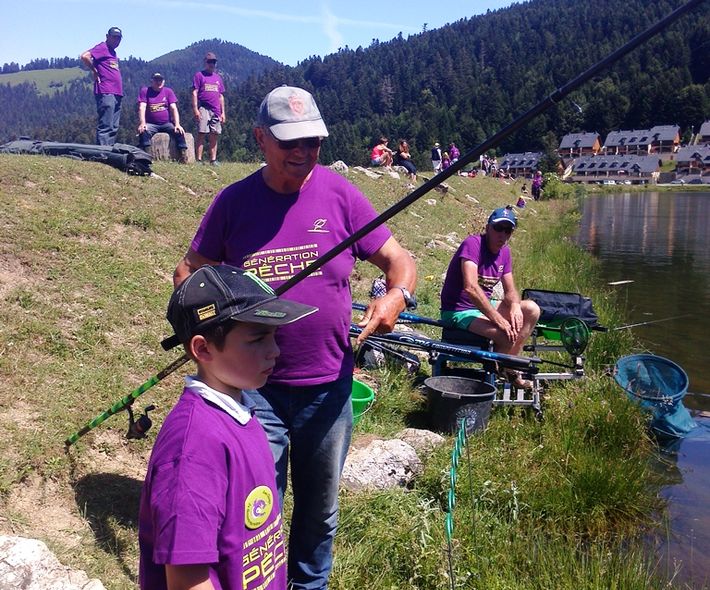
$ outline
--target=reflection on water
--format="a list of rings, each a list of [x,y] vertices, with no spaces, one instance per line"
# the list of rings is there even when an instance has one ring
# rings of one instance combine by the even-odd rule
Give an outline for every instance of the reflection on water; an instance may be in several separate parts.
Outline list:
[[[698,588],[710,583],[710,510],[705,509],[710,503],[710,419],[704,415],[710,408],[710,369],[708,345],[710,330],[710,192],[674,193],[647,192],[618,194],[587,198],[585,202],[578,242],[602,261],[603,276],[608,282],[633,281],[616,287],[627,312],[627,323],[641,323],[678,316],[682,317],[635,328],[634,335],[648,351],[669,358],[683,367],[688,374],[690,382],[689,393],[683,402],[694,411],[699,428],[662,454],[660,463],[668,479],[662,495],[669,501],[670,533],[660,540],[659,554],[662,567],[673,570],[674,564],[682,562],[683,566],[676,580]]]

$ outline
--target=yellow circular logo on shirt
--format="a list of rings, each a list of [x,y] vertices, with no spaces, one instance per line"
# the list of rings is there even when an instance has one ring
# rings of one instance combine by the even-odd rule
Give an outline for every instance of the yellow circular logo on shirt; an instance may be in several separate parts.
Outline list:
[[[273,507],[273,494],[270,488],[266,486],[258,486],[251,491],[248,495],[245,502],[245,523],[246,527],[253,530],[262,526],[271,514]]]

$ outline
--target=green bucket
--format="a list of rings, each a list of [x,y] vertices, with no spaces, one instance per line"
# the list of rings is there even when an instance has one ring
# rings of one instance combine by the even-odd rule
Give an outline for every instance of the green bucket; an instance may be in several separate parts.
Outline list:
[[[362,416],[369,408],[373,403],[375,395],[373,389],[364,383],[354,379],[353,381],[351,397],[353,413],[353,425],[357,424]]]

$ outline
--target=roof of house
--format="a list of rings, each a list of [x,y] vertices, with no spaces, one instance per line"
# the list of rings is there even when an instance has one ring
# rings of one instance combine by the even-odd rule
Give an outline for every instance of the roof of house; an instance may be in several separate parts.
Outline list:
[[[607,136],[603,147],[611,147],[631,145],[634,146],[645,146],[657,141],[674,141],[679,135],[679,126],[675,125],[663,125],[651,127],[651,129],[611,131]]]
[[[597,132],[581,132],[579,133],[572,133],[568,134],[563,137],[559,147],[560,150],[564,149],[581,148],[589,148],[593,147],[595,142],[601,138]]]
[[[658,156],[616,155],[598,155],[596,156],[584,156],[575,159],[573,163],[573,173],[577,174],[586,172],[609,171],[613,173],[627,172],[640,173],[647,173],[659,171],[660,166]]]
[[[700,136],[705,137],[706,137],[710,136],[710,120],[706,120],[701,126],[699,132]]]
[[[539,161],[543,156],[542,152],[525,152],[523,153],[515,153],[505,154],[501,160],[499,167],[502,169],[508,167],[536,167]]]
[[[706,163],[710,164],[710,145],[688,145],[690,146],[685,146],[678,150],[676,157],[676,162],[689,162],[698,159]]]

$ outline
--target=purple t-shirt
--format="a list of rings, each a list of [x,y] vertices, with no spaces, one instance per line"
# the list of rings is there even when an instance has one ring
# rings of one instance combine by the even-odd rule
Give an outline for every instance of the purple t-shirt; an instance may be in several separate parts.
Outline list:
[[[145,117],[146,123],[160,125],[170,122],[170,114],[169,105],[178,103],[177,98],[172,89],[165,86],[156,92],[153,88],[144,86],[140,90],[138,100],[139,103],[146,103],[146,110]]]
[[[449,265],[441,294],[441,311],[462,311],[476,308],[464,289],[462,272],[461,268],[462,260],[469,260],[477,264],[478,280],[479,285],[490,299],[494,288],[505,274],[512,272],[512,261],[509,247],[505,245],[496,255],[488,249],[484,235],[470,235],[463,241],[454,255]]]
[[[217,72],[211,73],[205,70],[195,73],[193,80],[193,88],[197,90],[198,106],[202,106],[213,111],[216,116],[220,116],[222,111],[220,97],[225,91],[225,87],[221,77]]]
[[[279,498],[275,483],[274,461],[262,425],[253,417],[243,424],[187,387],[164,423],[153,448],[141,497],[139,521],[140,567],[139,576],[142,590],[161,590],[166,588],[164,565],[210,564],[210,580],[216,589],[249,590],[255,589],[284,590],[286,586],[286,555]]]
[[[116,54],[115,50],[111,50],[104,41],[89,50],[99,77],[99,82],[94,81],[94,94],[113,94],[123,96],[122,83],[122,79],[119,67],[119,59]]]
[[[260,171],[224,189],[218,194],[206,213],[191,245],[192,249],[207,258],[250,270],[275,289],[377,216],[376,212],[365,196],[345,179],[321,166],[316,166],[301,192],[287,195],[276,193],[265,184]],[[349,329],[352,312],[349,278],[357,258],[365,260],[379,250],[392,235],[385,226],[380,226],[284,294],[289,299],[317,306],[320,310],[293,324],[280,327],[276,337],[281,353],[270,382],[304,386],[331,382],[341,377],[352,375],[353,363]]]

